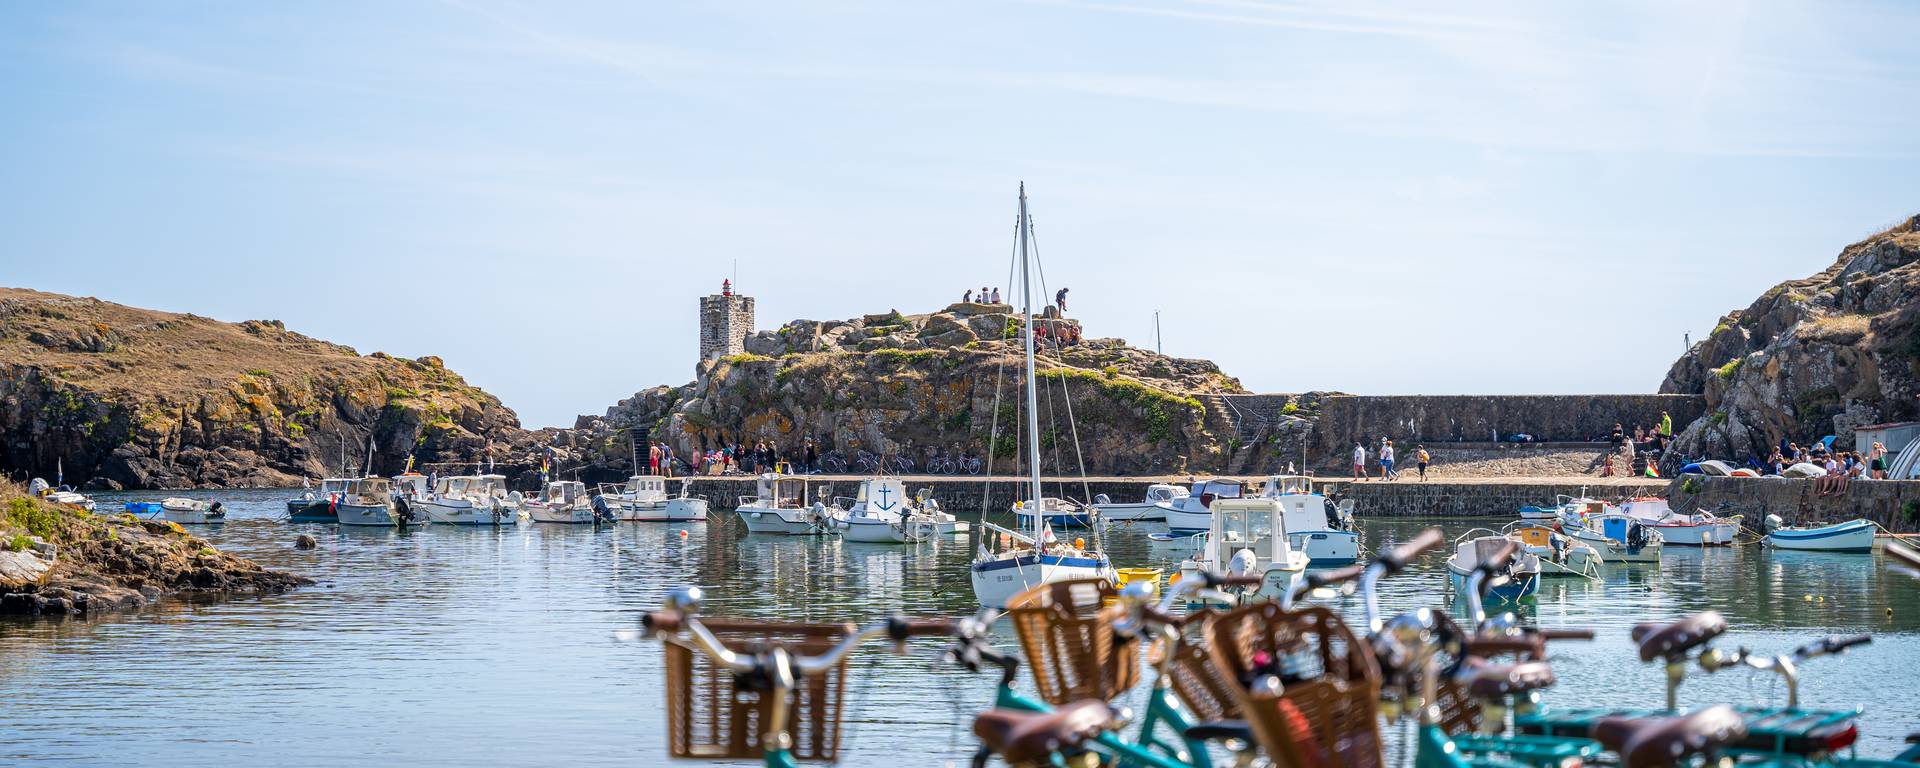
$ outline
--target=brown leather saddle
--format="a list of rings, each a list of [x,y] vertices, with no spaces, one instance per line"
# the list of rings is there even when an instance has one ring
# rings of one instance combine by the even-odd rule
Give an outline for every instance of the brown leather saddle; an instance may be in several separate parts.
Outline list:
[[[1651,718],[1603,718],[1593,726],[1592,736],[1605,747],[1619,754],[1623,768],[1669,768],[1696,754],[1712,754],[1740,740],[1748,732],[1743,718],[1731,706],[1719,705],[1683,716]]]
[[[1727,621],[1719,612],[1710,610],[1688,616],[1670,623],[1650,622],[1636,625],[1631,632],[1632,639],[1639,644],[1639,655],[1643,662],[1650,662],[1656,659],[1682,656],[1693,649],[1724,633],[1728,627]]]
[[[1068,703],[1051,712],[1039,713],[1008,709],[993,709],[979,715],[974,719],[973,730],[985,749],[1002,757],[1007,763],[1015,765],[1045,761],[1053,752],[1077,750],[1112,725],[1115,715],[1106,702],[1096,699],[1087,699]]]

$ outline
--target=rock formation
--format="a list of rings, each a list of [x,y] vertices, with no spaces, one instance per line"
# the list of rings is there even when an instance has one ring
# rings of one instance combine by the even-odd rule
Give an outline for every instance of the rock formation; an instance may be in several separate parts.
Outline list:
[[[1711,333],[1673,365],[1661,387],[1661,393],[1700,393],[1707,397],[1708,413],[1685,426],[1675,446],[1680,454],[1738,458],[1765,457],[1783,437],[1803,444],[1833,434],[1842,449],[1851,450],[1853,429],[1863,425],[1920,418],[1920,248],[1920,215],[1905,223],[1845,248],[1832,266],[1814,276],[1777,285],[1745,309],[1728,313]]]
[[[305,477],[336,474],[365,464],[370,436],[374,444],[373,472],[397,473],[410,454],[423,462],[465,462],[521,436],[514,413],[430,357],[404,361],[378,352],[363,357],[350,348],[291,333],[278,321],[221,322],[202,317],[133,308],[93,299],[0,287],[0,465],[15,474],[50,475],[60,461],[70,482],[102,487],[295,486]]]

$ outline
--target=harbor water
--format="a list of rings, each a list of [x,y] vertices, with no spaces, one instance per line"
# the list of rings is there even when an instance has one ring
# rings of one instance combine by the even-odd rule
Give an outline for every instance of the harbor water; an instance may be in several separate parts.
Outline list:
[[[317,582],[281,596],[209,602],[172,601],[138,613],[85,620],[0,620],[0,763],[107,765],[485,766],[658,764],[665,761],[662,652],[656,642],[618,639],[672,588],[697,584],[707,591],[706,615],[790,621],[863,621],[895,612],[954,616],[975,608],[966,571],[975,543],[966,537],[912,546],[851,544],[834,538],[752,536],[726,511],[707,523],[360,529],[281,523],[287,490],[190,493],[225,502],[231,521],[195,531],[221,548]],[[1556,645],[1554,703],[1658,707],[1664,696],[1662,669],[1639,661],[1627,634],[1631,624],[1718,608],[1733,626],[1719,644],[1778,654],[1828,634],[1874,633],[1872,645],[1803,665],[1802,705],[1819,708],[1863,706],[1861,755],[1886,758],[1920,722],[1920,580],[1887,569],[1878,556],[1770,551],[1751,545],[1707,550],[1670,547],[1661,566],[1611,568],[1600,581],[1549,581],[1520,613],[1530,624],[1598,629],[1598,641]],[[852,659],[841,763],[852,766],[964,765],[974,746],[967,724],[992,699],[994,679],[939,665],[939,643],[927,639],[896,656],[879,644]],[[1689,678],[1682,702],[1784,702],[1785,688],[1763,674],[1734,671]],[[1436,551],[1404,575],[1382,583],[1388,611],[1446,603],[1443,555]],[[1170,566],[1181,552],[1129,529],[1105,538],[1117,566]],[[1490,520],[1361,520],[1367,549],[1408,538],[1422,526],[1438,525],[1453,535]],[[1326,601],[1358,623],[1358,599],[1334,597]],[[100,494],[103,509],[154,494]],[[299,532],[320,539],[313,551],[291,546]]]

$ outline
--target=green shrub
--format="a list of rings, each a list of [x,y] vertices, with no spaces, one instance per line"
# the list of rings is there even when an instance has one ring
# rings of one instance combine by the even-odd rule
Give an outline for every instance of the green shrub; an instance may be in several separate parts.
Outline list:
[[[50,542],[62,528],[61,521],[62,513],[56,509],[24,496],[7,500],[4,517],[33,535]]]
[[[1723,411],[1717,411],[1709,416],[1709,423],[1713,426],[1718,426],[1724,424],[1728,419],[1728,415]]]
[[[257,378],[271,378],[273,374],[269,371],[262,369],[250,369],[245,372],[250,376]]]
[[[1682,492],[1688,494],[1696,494],[1700,492],[1701,486],[1698,477],[1689,476],[1683,482],[1681,488]]]
[[[1745,358],[1736,358],[1714,370],[1716,374],[1721,380],[1731,380],[1740,368]]]
[[[1290,401],[1284,405],[1280,412],[1284,415],[1294,415],[1299,409],[1298,403]]]
[[[749,353],[742,353],[722,357],[723,362],[736,365],[741,364],[767,362],[773,362],[774,358],[768,356]]]
[[[31,540],[26,534],[15,534],[8,543],[8,549],[15,552],[24,552],[31,548],[32,544]]]

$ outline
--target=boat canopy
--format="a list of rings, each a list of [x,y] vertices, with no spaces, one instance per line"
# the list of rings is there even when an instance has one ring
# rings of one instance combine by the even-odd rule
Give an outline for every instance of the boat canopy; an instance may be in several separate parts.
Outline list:
[[[1182,487],[1168,484],[1155,484],[1149,486],[1146,492],[1145,501],[1152,502],[1170,501],[1189,495],[1188,489]]]
[[[1263,491],[1263,495],[1271,496],[1312,494],[1311,478],[1299,475],[1273,475],[1266,478]]]
[[[390,483],[386,478],[370,477],[346,481],[345,495],[361,500],[364,503],[385,503],[390,495]]]
[[[777,507],[800,507],[805,505],[807,494],[806,480],[802,477],[791,477],[776,473],[764,473],[758,477],[758,498]]]
[[[1195,482],[1192,488],[1191,495],[1197,496],[1210,493],[1215,499],[1228,499],[1239,498],[1243,495],[1244,485],[1241,481],[1224,479],[1212,479]]]
[[[1207,545],[1212,551],[1212,560],[1219,567],[1225,568],[1239,550],[1251,550],[1262,568],[1276,562],[1285,562],[1292,558],[1281,503],[1272,499],[1223,499],[1212,505],[1211,526]]]
[[[392,478],[392,483],[402,492],[418,495],[423,495],[429,491],[427,476],[416,473],[406,473]]]
[[[323,480],[319,490],[320,494],[340,493],[345,492],[352,479],[346,478],[328,478]]]
[[[545,500],[554,503],[572,503],[585,497],[586,491],[584,484],[578,481],[552,481],[547,484],[545,491]]]

